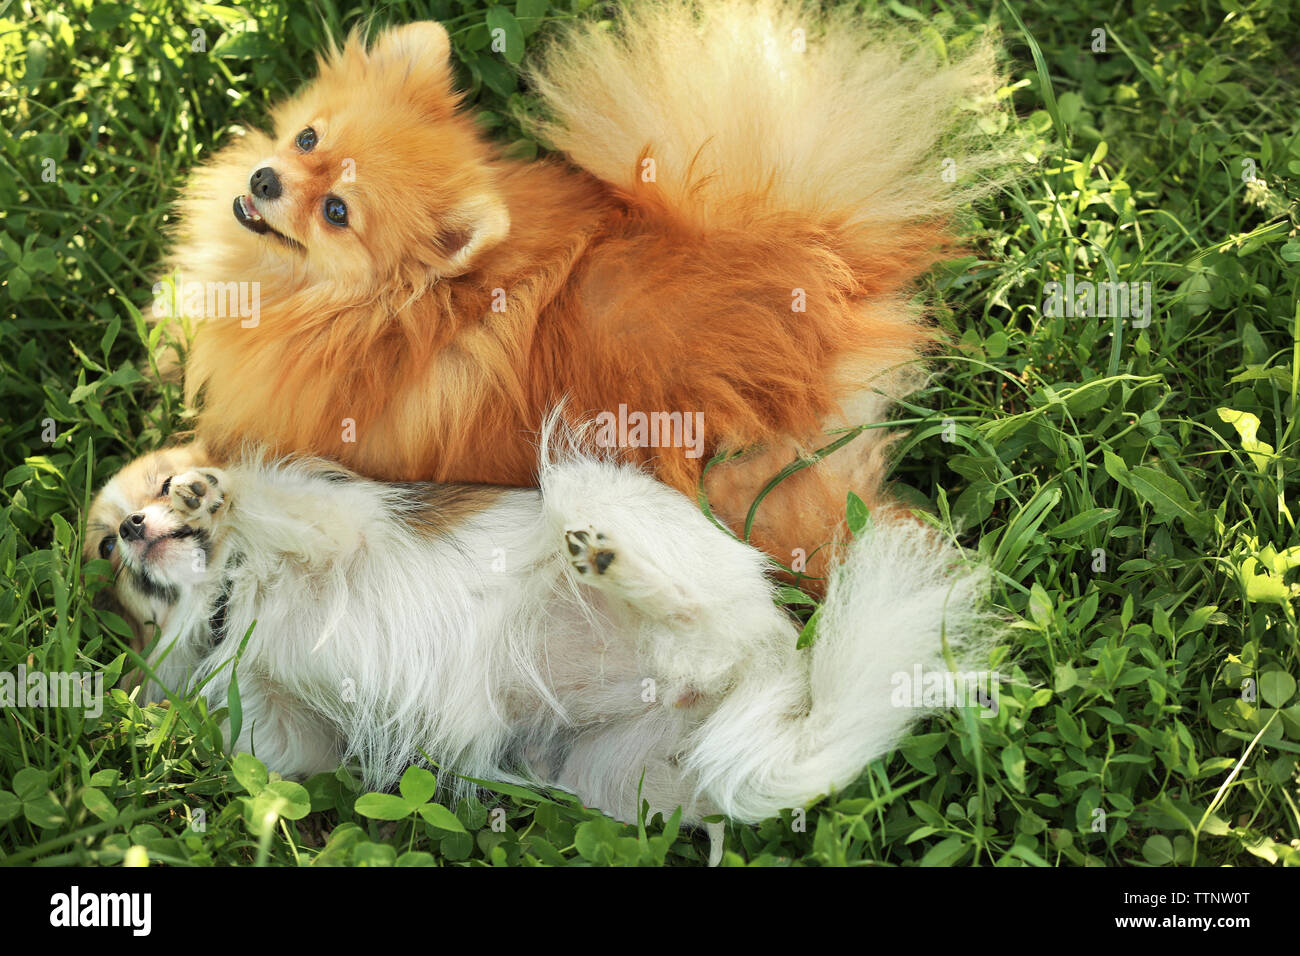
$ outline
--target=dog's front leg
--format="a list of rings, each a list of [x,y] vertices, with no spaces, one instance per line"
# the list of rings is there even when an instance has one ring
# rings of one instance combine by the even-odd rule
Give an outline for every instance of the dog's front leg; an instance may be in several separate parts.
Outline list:
[[[211,534],[229,512],[230,482],[227,472],[213,467],[190,470],[167,478],[166,489],[171,509],[187,526],[200,533]]]
[[[340,762],[342,749],[337,729],[319,714],[300,704],[294,693],[257,674],[245,675],[241,669],[239,682],[242,721],[239,738],[230,742],[230,753],[248,752],[256,756],[269,769],[289,778],[302,778],[335,769]],[[222,680],[223,688],[209,688],[210,707],[225,705],[228,682]],[[229,723],[222,728],[229,741]],[[218,690],[220,699],[214,701],[213,689]]]

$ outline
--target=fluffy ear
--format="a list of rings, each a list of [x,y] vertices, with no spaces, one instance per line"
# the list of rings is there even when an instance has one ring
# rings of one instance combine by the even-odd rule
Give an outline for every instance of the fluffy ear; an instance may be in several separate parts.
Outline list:
[[[436,21],[419,21],[381,32],[370,48],[371,60],[392,62],[405,61],[413,68],[432,65],[444,68],[450,57],[450,44],[449,37],[444,27]]]
[[[411,82],[412,88],[427,94],[430,106],[454,105],[447,101],[451,76],[449,36],[443,26],[435,21],[418,21],[380,33],[368,50],[367,59],[369,63],[384,70],[400,71],[400,75]]]
[[[505,203],[494,193],[485,192],[476,195],[461,205],[438,234],[438,240],[448,264],[441,271],[444,276],[460,275],[470,270],[478,256],[504,239],[510,229],[510,215]]]

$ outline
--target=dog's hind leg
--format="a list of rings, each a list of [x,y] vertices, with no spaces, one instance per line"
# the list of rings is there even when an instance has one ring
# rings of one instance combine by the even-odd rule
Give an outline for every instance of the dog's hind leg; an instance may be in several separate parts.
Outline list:
[[[681,715],[654,709],[636,717],[600,725],[583,732],[570,745],[555,785],[579,795],[583,802],[630,824],[638,821],[642,803],[648,804],[647,820],[655,813],[662,813],[666,821],[680,806],[684,826],[704,826],[710,838],[709,865],[716,865],[722,857],[723,823],[703,823],[703,818],[717,813],[717,809],[699,794],[690,777],[677,763],[685,739],[684,732],[690,723]]]
[[[790,621],[774,601],[763,555],[711,524],[694,502],[630,466],[578,458],[543,472],[542,485],[550,528],[577,584],[601,592],[603,604],[638,647],[645,674],[673,693],[661,695],[670,706],[693,706],[695,698],[720,694],[756,654],[767,659],[794,649]]]

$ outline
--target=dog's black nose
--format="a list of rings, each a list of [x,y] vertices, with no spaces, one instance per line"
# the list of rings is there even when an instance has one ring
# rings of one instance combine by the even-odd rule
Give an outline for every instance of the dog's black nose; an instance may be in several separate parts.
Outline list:
[[[139,540],[144,537],[145,529],[145,516],[141,511],[130,515],[122,521],[119,527],[119,535],[125,540]]]
[[[250,189],[255,197],[270,200],[280,197],[282,190],[281,184],[274,170],[268,166],[264,166],[255,171],[250,178]]]

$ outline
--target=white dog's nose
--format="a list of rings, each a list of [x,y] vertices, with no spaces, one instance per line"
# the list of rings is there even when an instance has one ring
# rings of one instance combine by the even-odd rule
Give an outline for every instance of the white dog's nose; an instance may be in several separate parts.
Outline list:
[[[122,521],[119,527],[119,535],[125,540],[139,540],[143,538],[145,533],[145,516],[143,512],[135,512]]]

